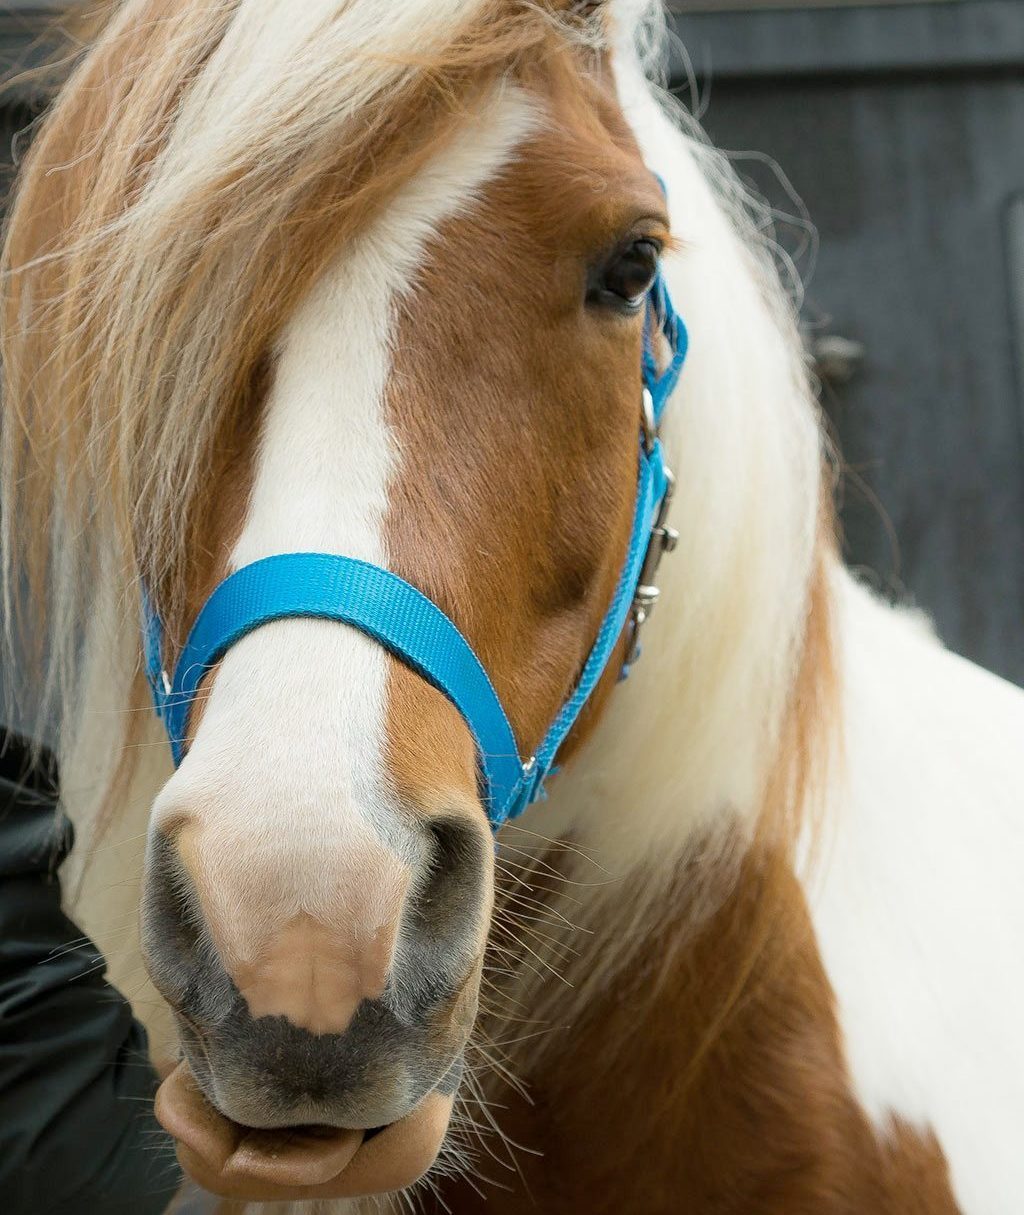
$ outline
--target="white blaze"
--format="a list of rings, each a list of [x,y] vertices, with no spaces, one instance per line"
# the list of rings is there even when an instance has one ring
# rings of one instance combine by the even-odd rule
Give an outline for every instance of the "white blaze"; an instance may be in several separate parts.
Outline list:
[[[249,512],[229,563],[233,569],[271,555],[302,551],[334,552],[387,566],[384,530],[389,486],[400,473],[401,452],[384,414],[396,300],[412,287],[425,251],[441,223],[472,203],[482,185],[508,161],[534,121],[527,97],[508,87],[499,89],[431,165],[406,187],[377,224],[355,239],[300,308],[282,338],[260,437]],[[229,651],[215,680],[194,746],[158,799],[154,819],[158,824],[182,804],[201,815],[229,850],[245,839],[245,852],[274,867],[274,887],[291,901],[274,905],[273,916],[325,910],[338,869],[325,858],[368,839],[372,824],[385,833],[392,796],[385,769],[386,653],[357,630],[336,623],[300,619],[275,622],[253,632]]]

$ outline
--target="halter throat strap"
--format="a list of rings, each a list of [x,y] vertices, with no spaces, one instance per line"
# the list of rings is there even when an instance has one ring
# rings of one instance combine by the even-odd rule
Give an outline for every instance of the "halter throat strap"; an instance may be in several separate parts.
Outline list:
[[[631,627],[624,676],[640,654],[639,636],[658,594],[654,579],[661,555],[674,546],[675,533],[665,523],[673,483],[658,436],[662,417],[678,380],[687,351],[687,335],[659,273],[648,297],[642,370],[643,387],[636,505],[626,558],[617,587],[575,689],[550,726],[535,754],[524,760],[501,701],[475,652],[449,617],[417,588],[386,569],[340,554],[294,553],[268,557],[237,570],[216,588],[198,615],[170,679],[163,664],[164,635],[160,618],[146,596],[143,605],[146,666],[156,708],[170,738],[175,765],[183,760],[189,713],[202,678],[243,636],[272,621],[300,617],[332,620],[361,630],[444,694],[461,714],[474,738],[479,760],[480,795],[495,830],[543,795],[544,781],[554,771],[558,752],[608,665],[625,628]],[[659,371],[659,334],[668,345],[669,362]]]

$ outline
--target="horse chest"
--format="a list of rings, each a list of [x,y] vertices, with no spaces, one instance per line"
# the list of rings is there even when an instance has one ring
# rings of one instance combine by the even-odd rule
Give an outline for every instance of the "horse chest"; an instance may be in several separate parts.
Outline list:
[[[831,995],[799,886],[784,866],[769,865],[747,872],[736,891],[696,935],[682,944],[671,927],[649,938],[601,999],[591,1001],[570,1027],[552,1032],[552,1044],[525,1073],[529,1104],[495,1077],[484,1088],[504,1135],[521,1148],[503,1148],[496,1136],[489,1138],[493,1158],[481,1152],[481,1180],[442,1187],[442,1196],[456,1215],[518,1215],[529,1206],[548,1215],[688,1214],[697,1215],[957,1215],[942,1153],[934,1138],[898,1121],[880,1138],[852,1095]],[[772,934],[754,955],[740,945],[759,922],[769,895],[776,903]]]

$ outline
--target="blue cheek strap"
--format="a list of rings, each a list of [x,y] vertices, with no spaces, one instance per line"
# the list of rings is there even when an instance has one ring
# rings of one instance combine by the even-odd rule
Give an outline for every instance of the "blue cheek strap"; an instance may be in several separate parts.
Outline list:
[[[559,750],[605,671],[627,624],[631,628],[624,674],[639,656],[640,631],[658,595],[654,580],[661,555],[675,546],[675,534],[665,522],[673,484],[658,435],[662,416],[678,380],[687,351],[687,334],[659,274],[648,296],[642,364],[643,387],[637,499],[627,556],[617,588],[576,686],[533,756],[524,761],[505,711],[485,669],[455,624],[422,592],[389,570],[346,556],[321,553],[295,553],[269,557],[237,570],[215,589],[198,616],[178,660],[172,681],[163,666],[163,628],[148,598],[143,603],[146,666],[156,708],[170,739],[176,766],[183,758],[189,712],[201,679],[243,636],[272,621],[299,617],[332,620],[360,629],[447,697],[463,717],[474,738],[479,758],[479,784],[482,801],[495,830],[542,796],[545,779],[552,773]],[[670,354],[668,364],[659,371],[657,335],[664,337]]]

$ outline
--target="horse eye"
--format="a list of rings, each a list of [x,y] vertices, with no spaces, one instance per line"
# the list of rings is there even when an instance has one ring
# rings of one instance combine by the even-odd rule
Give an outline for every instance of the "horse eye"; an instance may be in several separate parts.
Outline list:
[[[657,242],[648,238],[641,238],[618,250],[609,262],[601,269],[598,282],[588,293],[588,301],[637,310],[641,306],[657,275],[661,249]]]

